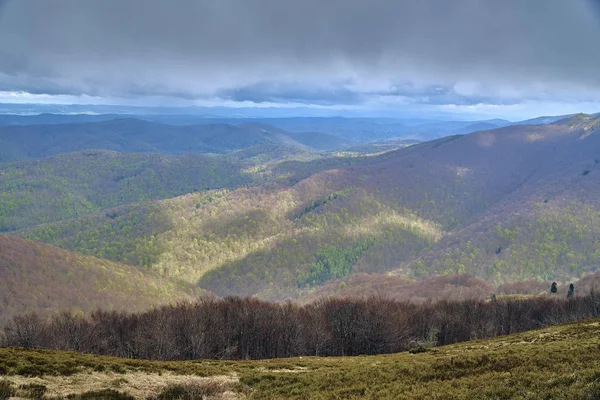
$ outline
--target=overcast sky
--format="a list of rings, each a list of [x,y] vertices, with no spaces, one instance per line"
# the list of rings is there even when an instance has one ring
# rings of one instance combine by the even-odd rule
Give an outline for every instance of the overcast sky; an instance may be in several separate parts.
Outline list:
[[[336,109],[377,110],[400,110],[422,115],[432,112],[515,118],[545,114],[564,114],[579,111],[600,113],[600,0],[171,0],[0,0],[0,102],[57,102],[198,105],[304,106]]]

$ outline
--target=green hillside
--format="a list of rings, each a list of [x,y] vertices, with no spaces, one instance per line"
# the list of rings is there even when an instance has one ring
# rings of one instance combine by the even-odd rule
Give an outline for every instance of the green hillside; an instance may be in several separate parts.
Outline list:
[[[102,150],[91,150],[14,163],[0,164],[0,232],[8,232],[45,223],[81,217],[117,206],[157,199],[164,199],[194,192],[259,184],[274,179],[292,180],[297,181],[317,171],[360,161],[363,158],[344,155],[317,154],[313,152],[272,145],[264,145],[225,155],[215,156],[194,154],[178,156],[136,153],[128,154]]]
[[[375,356],[322,358],[310,357],[256,361],[237,361],[151,362],[85,355],[71,352],[14,349],[8,348],[0,349],[0,389],[8,390],[20,397],[29,397],[36,389],[48,398],[58,396],[76,399],[106,398],[117,399],[114,391],[131,396],[119,398],[144,399],[161,394],[194,393],[217,399],[341,399],[527,399],[594,399],[600,397],[600,384],[598,380],[600,321],[590,320],[535,331],[435,348],[425,352]]]
[[[31,161],[0,165],[0,230],[5,232],[43,223],[74,218],[120,205],[155,199],[167,198],[195,191],[237,186],[251,183],[255,177],[242,171],[242,166],[231,161],[214,157],[199,155],[190,155],[177,157],[148,154],[126,154],[97,150],[90,150]]]

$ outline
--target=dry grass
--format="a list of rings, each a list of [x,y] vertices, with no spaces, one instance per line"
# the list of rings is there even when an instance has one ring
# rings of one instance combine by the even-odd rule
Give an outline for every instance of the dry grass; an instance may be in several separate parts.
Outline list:
[[[47,388],[45,397],[64,398],[70,395],[76,395],[88,392],[109,389],[113,389],[130,395],[137,399],[146,399],[159,393],[167,387],[177,385],[183,385],[200,389],[208,388],[217,394],[210,398],[219,399],[233,399],[240,398],[240,394],[233,393],[232,388],[239,382],[239,378],[234,374],[230,375],[219,375],[208,377],[202,377],[190,375],[180,375],[169,372],[148,373],[135,371],[125,373],[86,371],[67,376],[52,376],[46,375],[38,377],[16,376],[10,376],[6,379],[19,388],[29,384],[42,385]],[[28,390],[18,389],[16,398],[27,398]]]

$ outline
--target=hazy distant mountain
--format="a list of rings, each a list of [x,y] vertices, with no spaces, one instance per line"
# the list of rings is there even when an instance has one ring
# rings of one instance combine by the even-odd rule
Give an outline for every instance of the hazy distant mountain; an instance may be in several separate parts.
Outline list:
[[[47,113],[43,114],[29,115],[7,114],[0,114],[0,125],[36,125],[59,124],[84,123],[93,122],[107,121],[126,118],[127,116],[116,114],[58,114]]]
[[[281,141],[285,144],[283,137],[286,137],[294,141],[290,144],[293,148],[298,142],[308,148],[324,151],[330,151],[341,150],[353,145],[355,143],[349,140],[344,139],[334,135],[320,132],[288,132],[270,125],[254,122],[249,122],[239,126],[247,129],[274,134],[278,134],[282,137]]]
[[[513,123],[513,125],[529,125],[548,124],[567,118],[574,116],[572,115],[564,115],[560,116],[542,116],[535,118]]]
[[[225,153],[265,144],[278,145],[301,149],[329,149],[346,147],[350,142],[331,135],[321,133],[312,135],[308,134],[302,135],[294,134],[290,136],[285,132],[274,127],[266,129],[264,125],[246,125],[238,126],[227,124],[215,124],[180,126],[169,125],[135,119],[119,119],[106,121],[76,124],[14,125],[0,126],[0,162],[42,157],[90,149],[103,149],[124,152],[138,152],[172,154],[207,153]]]
[[[365,143],[395,139],[430,140],[455,134],[465,134],[480,130],[487,130],[517,124],[544,124],[553,122],[563,117],[542,117],[520,122],[514,122],[498,119],[479,121],[447,121],[391,118],[321,117],[270,117],[216,116],[197,114],[178,114],[165,113],[161,114],[134,114],[130,115],[108,114],[93,115],[83,114],[0,115],[0,125],[68,124],[107,121],[118,119],[136,119],[168,125],[182,126],[193,125],[223,125],[248,126],[269,125],[271,132],[277,128],[288,133],[302,134],[300,142],[315,149],[326,150],[337,150],[353,143]]]

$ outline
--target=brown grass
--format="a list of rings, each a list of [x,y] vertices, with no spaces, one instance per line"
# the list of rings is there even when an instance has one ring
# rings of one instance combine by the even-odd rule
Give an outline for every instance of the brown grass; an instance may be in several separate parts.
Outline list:
[[[210,392],[216,392],[217,396],[212,398],[229,399],[240,398],[231,389],[240,380],[236,374],[202,377],[190,375],[181,375],[169,372],[160,372],[154,373],[133,371],[125,374],[112,372],[104,372],[86,371],[67,376],[44,376],[38,377],[10,376],[6,379],[13,383],[15,387],[21,387],[25,385],[43,385],[47,388],[46,397],[52,397],[65,398],[70,395],[77,395],[92,391],[98,391],[106,389],[112,389],[129,394],[137,399],[145,399],[160,392],[169,386],[176,385],[185,385],[200,388],[210,388]],[[24,398],[28,395],[26,390],[18,389],[16,398]]]

